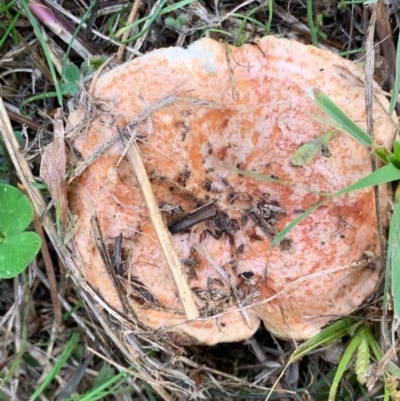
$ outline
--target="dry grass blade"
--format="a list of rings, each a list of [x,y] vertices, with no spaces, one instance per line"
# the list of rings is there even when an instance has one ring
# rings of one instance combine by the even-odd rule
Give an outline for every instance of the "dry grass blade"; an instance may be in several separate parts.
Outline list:
[[[47,244],[42,225],[37,215],[35,213],[33,223],[35,230],[41,238],[42,242],[41,247],[41,251],[46,269],[47,276],[49,284],[50,293],[54,312],[56,326],[58,331],[61,331],[64,327],[62,319],[62,315],[61,304],[58,297],[58,293],[57,282],[51,257]]]
[[[365,90],[367,118],[367,131],[370,136],[374,139],[373,122],[373,85],[374,67],[375,57],[374,40],[375,24],[378,13],[379,8],[383,6],[382,1],[380,0],[372,6],[373,8],[372,15],[369,24],[367,34],[366,53],[365,84],[366,90]]]
[[[19,177],[29,196],[34,205],[35,210],[38,215],[42,216],[46,208],[45,202],[39,190],[35,188],[32,184],[34,184],[35,180],[27,162],[19,151],[19,145],[16,139],[5,107],[1,98],[0,100],[0,130],[3,136],[4,142],[11,159]],[[52,225],[47,218],[45,222],[49,223],[48,228]]]
[[[380,0],[375,4],[373,5],[373,9],[367,33],[366,50],[365,83],[365,101],[367,117],[367,132],[374,140],[373,101],[374,93],[373,84],[375,57],[374,40],[375,24],[380,8],[384,7],[384,3]],[[379,187],[375,186],[374,188],[375,198],[375,209],[378,222],[378,228],[383,260],[385,263],[385,251],[387,247],[384,234],[383,223],[379,212],[381,207],[380,202]],[[373,154],[371,154],[371,160],[372,170],[375,171],[378,167],[377,157]]]
[[[58,109],[54,118],[54,138],[51,144],[48,145],[42,157],[42,160],[40,174],[47,184],[52,200],[60,209],[60,215],[61,223],[66,227],[68,223],[67,204],[65,177],[66,167],[66,154],[63,122],[61,109]]]
[[[166,261],[172,274],[188,320],[193,320],[199,318],[199,313],[190,288],[185,276],[181,261],[176,251],[170,234],[165,225],[157,202],[151,187],[151,184],[141,157],[139,147],[136,145],[135,130],[128,142],[125,137],[125,132],[120,132],[120,137],[126,147],[126,153],[133,169],[150,215],[151,220]]]
[[[130,313],[134,314],[134,311],[129,307],[129,303],[126,298],[126,294],[122,292],[119,286],[119,282],[112,263],[110,255],[106,246],[103,240],[100,225],[98,219],[95,214],[91,219],[91,228],[93,237],[97,247],[105,265],[110,276],[111,281],[113,284],[115,289],[118,294],[122,306],[126,315],[129,316]]]

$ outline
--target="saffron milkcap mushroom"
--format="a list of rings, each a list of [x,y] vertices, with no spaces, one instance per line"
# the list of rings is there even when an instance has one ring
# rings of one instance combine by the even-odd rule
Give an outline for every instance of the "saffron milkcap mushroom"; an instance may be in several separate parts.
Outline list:
[[[156,50],[101,75],[94,84],[91,104],[71,112],[68,129],[74,136],[72,146],[84,161],[92,160],[68,187],[69,208],[81,223],[72,241],[82,265],[81,273],[89,285],[116,311],[124,313],[118,290],[124,292],[128,305],[144,328],[161,331],[181,343],[213,344],[246,339],[256,331],[261,321],[277,337],[289,339],[307,339],[319,332],[322,326],[355,310],[373,293],[379,282],[382,270],[374,191],[370,188],[334,198],[297,225],[279,246],[271,246],[274,237],[301,213],[321,200],[317,192],[334,193],[371,173],[370,151],[343,132],[335,132],[326,143],[330,154],[319,152],[304,165],[297,166],[290,162],[302,146],[323,137],[332,128],[310,116],[314,114],[326,118],[306,93],[306,88],[315,87],[324,92],[364,129],[366,118],[362,74],[354,64],[330,52],[270,35],[253,44],[235,47],[209,39],[202,39],[185,49],[171,48]],[[387,101],[376,85],[373,110],[375,139],[389,149],[395,134],[395,125],[385,112]],[[160,239],[146,200],[147,195],[154,198],[162,219],[164,234],[173,246],[178,262],[176,268],[186,284],[179,288],[160,244]],[[93,218],[98,220],[99,235],[111,260],[118,253],[117,286],[111,280],[93,230]],[[142,162],[151,194],[144,194],[129,152],[132,145]],[[389,188],[383,185],[379,189],[381,220],[387,225],[386,213],[389,207]],[[293,185],[241,175],[235,169],[257,173]],[[188,321],[185,302],[190,304],[198,318]]]

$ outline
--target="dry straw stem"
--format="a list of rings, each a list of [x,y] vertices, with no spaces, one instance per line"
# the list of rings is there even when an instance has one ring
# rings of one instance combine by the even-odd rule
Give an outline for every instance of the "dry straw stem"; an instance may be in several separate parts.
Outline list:
[[[367,381],[366,386],[370,392],[376,384],[376,382],[382,378],[385,372],[387,365],[393,361],[393,360],[398,358],[396,352],[398,349],[399,341],[398,339],[395,341],[393,341],[393,345],[389,348],[387,350],[384,355],[380,359],[380,360],[374,363],[369,367],[366,375]]]
[[[142,47],[143,43],[147,40],[150,30],[148,29],[151,25],[151,20],[149,19],[144,24],[142,29],[145,33],[135,41],[134,49],[137,53]],[[150,15],[154,14],[159,7],[161,0],[157,0],[150,11],[149,14]],[[133,59],[133,55],[132,54],[129,59]]]
[[[132,8],[128,18],[127,25],[131,24],[134,20],[136,17],[140,4],[141,0],[135,0],[135,2]],[[121,60],[126,47],[126,43],[125,45],[124,43],[120,45],[116,58],[120,61]],[[122,42],[124,42],[129,38],[130,32],[128,31],[126,32],[125,32],[122,38]]]
[[[199,312],[193,297],[193,294],[186,279],[182,265],[173,243],[170,235],[165,225],[156,199],[152,189],[151,184],[144,165],[137,145],[134,131],[128,143],[123,132],[120,132],[120,136],[126,146],[126,150],[129,161],[133,169],[139,186],[149,212],[149,215],[153,225],[165,259],[171,272],[184,308],[186,316],[188,320],[193,320],[199,318]]]
[[[34,177],[26,161],[23,156],[19,151],[19,145],[16,139],[2,99],[0,99],[0,130],[3,137],[6,148],[12,162],[16,170],[18,176],[24,186],[38,216],[43,216],[46,209],[46,204],[39,190],[33,187],[32,185],[35,181]],[[48,216],[44,216],[42,223],[52,242],[56,245],[59,241],[53,223]],[[64,263],[65,258],[63,254],[62,256],[63,261]]]
[[[374,140],[373,109],[373,105],[374,91],[373,86],[375,57],[374,38],[375,26],[380,7],[384,7],[383,2],[379,0],[376,4],[372,5],[373,9],[367,32],[366,43],[366,54],[365,77],[365,103],[367,119],[366,121],[367,127],[367,132]],[[380,213],[380,199],[378,186],[374,186],[375,202],[375,208],[377,219],[381,251],[382,256],[385,262],[385,255],[386,243],[382,219]],[[371,153],[371,161],[372,171],[375,171],[378,167],[376,154]]]
[[[129,316],[130,313],[134,314],[134,312],[129,306],[128,301],[124,292],[120,290],[118,279],[116,274],[112,263],[111,258],[106,245],[103,240],[103,237],[98,219],[96,215],[93,215],[91,219],[91,229],[93,238],[96,245],[106,267],[110,277],[110,279],[115,288],[120,300],[121,304],[126,315]]]
[[[54,266],[52,262],[41,222],[36,213],[35,212],[33,223],[35,230],[41,238],[41,251],[46,269],[48,279],[49,287],[53,308],[56,325],[58,331],[62,331],[64,327],[62,317],[61,304],[58,295],[57,283],[54,271]]]

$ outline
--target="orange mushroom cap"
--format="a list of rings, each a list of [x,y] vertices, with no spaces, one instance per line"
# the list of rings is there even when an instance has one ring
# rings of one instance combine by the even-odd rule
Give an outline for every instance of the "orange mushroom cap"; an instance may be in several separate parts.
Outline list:
[[[373,293],[381,277],[380,259],[376,258],[374,264],[363,263],[365,253],[379,255],[380,249],[373,188],[334,198],[295,227],[281,247],[270,247],[275,234],[296,218],[300,210],[306,210],[322,199],[315,191],[333,193],[357,181],[371,172],[370,151],[341,131],[329,141],[330,158],[319,153],[303,167],[292,167],[290,160],[300,146],[325,134],[330,128],[309,114],[324,116],[305,93],[306,88],[316,87],[322,90],[358,124],[365,127],[364,89],[357,66],[332,53],[291,41],[269,36],[255,44],[236,47],[204,38],[185,49],[173,48],[157,50],[114,69],[98,78],[93,94],[97,107],[90,116],[90,125],[74,138],[73,146],[86,160],[117,133],[117,128],[129,126],[135,137],[157,201],[167,226],[203,205],[213,203],[216,214],[171,235],[201,317],[198,321],[186,323],[182,303],[162,252],[131,165],[123,156],[124,146],[119,140],[87,167],[69,186],[69,208],[79,217],[80,225],[73,241],[85,267],[84,276],[110,306],[122,312],[122,306],[91,234],[91,216],[97,215],[104,241],[112,254],[116,238],[122,233],[122,269],[120,281],[139,320],[150,329],[163,329],[181,342],[211,344],[248,338],[256,331],[261,320],[272,333],[281,338],[306,339],[319,332],[322,326],[355,310]],[[375,87],[374,121],[375,139],[390,149],[395,134],[395,125],[385,112],[387,102],[379,88]],[[290,186],[240,175],[235,168],[264,175],[295,184]],[[381,216],[385,224],[389,201],[388,187],[382,186],[380,190]],[[70,129],[81,119],[82,110],[70,114]],[[143,112],[149,116],[136,124]]]

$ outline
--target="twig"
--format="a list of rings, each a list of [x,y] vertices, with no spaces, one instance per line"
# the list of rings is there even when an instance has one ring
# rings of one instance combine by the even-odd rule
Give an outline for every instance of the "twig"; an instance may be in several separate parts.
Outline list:
[[[142,45],[147,39],[147,37],[149,33],[149,29],[148,29],[151,24],[151,19],[150,19],[145,22],[145,23],[142,29],[145,33],[139,38],[138,38],[135,44],[134,49],[138,52]],[[154,14],[159,7],[161,2],[161,0],[156,0],[149,14],[150,15]]]
[[[215,216],[216,212],[215,203],[211,202],[198,208],[186,214],[180,218],[168,225],[168,229],[172,235],[188,229],[201,222]]]
[[[366,47],[365,87],[365,103],[367,118],[367,132],[374,140],[373,113],[373,77],[374,73],[375,51],[373,43],[374,39],[375,24],[379,8],[384,6],[383,2],[379,0],[374,6],[367,32]],[[379,187],[374,185],[375,206],[378,228],[381,253],[384,263],[386,259],[386,244],[382,219],[381,218],[381,212]],[[372,172],[378,169],[377,161],[377,156],[373,153],[371,153],[371,160]]]
[[[387,63],[388,69],[388,77],[385,81],[385,84],[389,87],[385,89],[392,89],[394,82],[396,74],[396,51],[395,44],[392,31],[391,24],[388,13],[387,13],[385,4],[378,8],[378,9],[375,27],[377,37],[380,42],[380,47],[382,51],[382,54],[385,59]]]
[[[63,324],[61,308],[61,304],[58,297],[58,291],[56,278],[54,272],[54,268],[48,248],[42,225],[36,213],[35,212],[33,223],[35,230],[41,238],[41,251],[46,270],[46,272],[49,284],[49,288],[53,307],[54,316],[56,324],[57,330],[60,332],[63,328]]]
[[[371,18],[369,24],[367,32],[366,45],[366,56],[365,79],[365,97],[367,120],[367,131],[370,136],[374,139],[373,124],[373,77],[374,73],[375,51],[373,43],[374,39],[375,24],[378,12],[378,8],[382,6],[380,0],[374,5],[374,6]]]
[[[266,355],[263,349],[260,345],[258,341],[253,337],[249,338],[246,343],[248,344],[253,352],[256,356],[259,361],[265,366],[268,360]],[[283,394],[287,391],[276,376],[271,376],[270,379],[273,382],[275,382],[274,386],[277,392],[278,391],[282,391]],[[290,398],[286,398],[282,396],[281,401],[290,401]]]
[[[135,0],[135,2],[132,7],[130,14],[128,18],[127,25],[131,24],[134,20],[136,17],[138,9],[140,5],[141,0]],[[121,61],[123,53],[124,53],[126,47],[126,43],[122,43],[119,48],[116,56],[117,60]],[[122,38],[122,42],[125,42],[128,38],[130,34],[130,31],[128,31],[123,34]]]
[[[109,253],[107,247],[104,242],[99,222],[97,216],[93,215],[90,221],[91,229],[98,251],[109,274],[110,279],[117,293],[124,311],[127,316],[131,312],[134,316],[134,312],[129,306],[129,304],[125,294],[121,291],[117,275],[116,275],[112,261]]]
[[[125,139],[124,133],[119,130],[121,139],[126,147],[126,152],[130,163],[133,169],[145,202],[149,212],[150,217],[167,264],[171,272],[186,314],[187,319],[191,320],[199,318],[199,313],[194,300],[193,295],[185,276],[181,262],[173,243],[171,236],[164,223],[162,217],[159,207],[151,187],[151,184],[141,157],[140,152],[135,139],[135,131],[133,132],[129,142]]]

